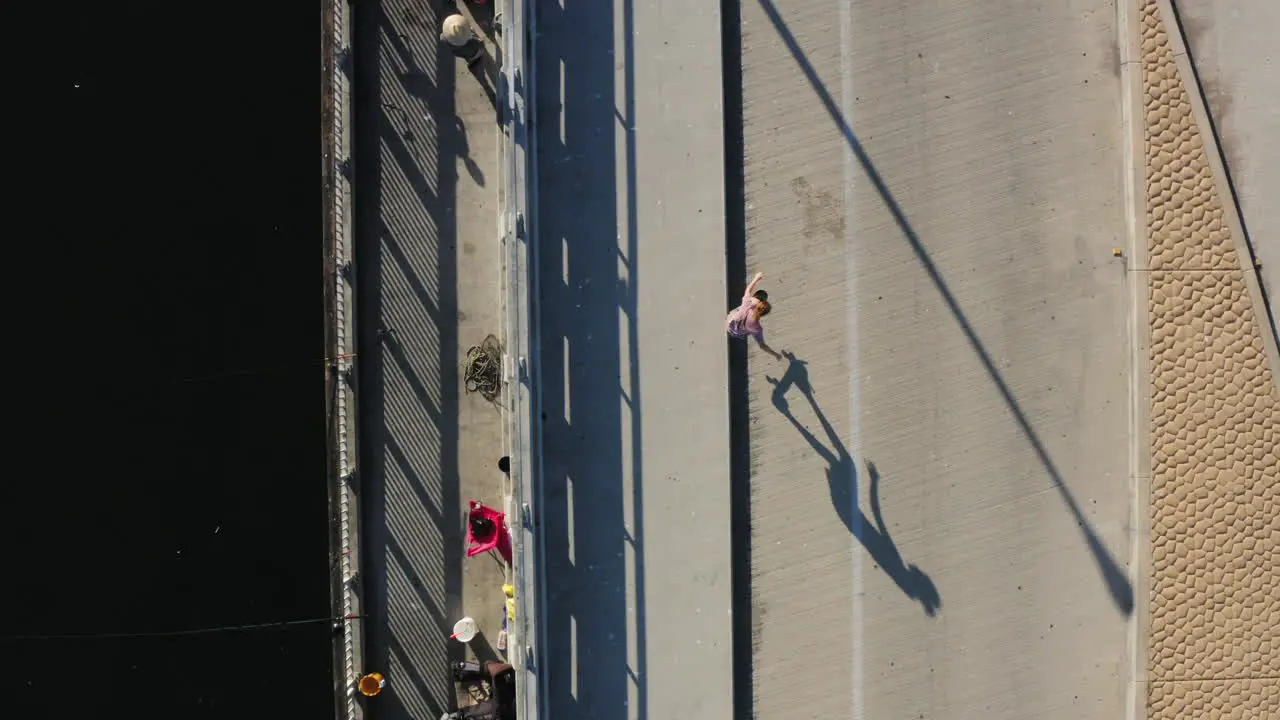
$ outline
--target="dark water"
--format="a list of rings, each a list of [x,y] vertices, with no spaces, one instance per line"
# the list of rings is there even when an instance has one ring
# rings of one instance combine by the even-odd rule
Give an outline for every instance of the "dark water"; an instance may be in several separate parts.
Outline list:
[[[44,75],[74,129],[47,133],[49,143],[15,150],[30,162],[20,205],[7,219],[9,240],[35,248],[34,257],[9,265],[10,284],[22,287],[18,302],[10,302],[9,474],[5,491],[5,567],[0,718],[206,717],[332,718],[331,635],[329,624],[159,637],[14,640],[15,635],[154,632],[327,617],[329,613],[328,515],[326,489],[320,158],[320,20],[318,6],[260,3],[224,6],[89,2],[59,8],[64,35],[39,41],[59,48],[68,73]]]

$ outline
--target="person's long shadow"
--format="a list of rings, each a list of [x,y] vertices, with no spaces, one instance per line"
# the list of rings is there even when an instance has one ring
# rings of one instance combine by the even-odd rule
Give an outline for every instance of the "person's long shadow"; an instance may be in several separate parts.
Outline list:
[[[783,352],[790,364],[780,379],[766,378],[773,386],[772,403],[827,463],[827,477],[832,503],[839,517],[863,546],[876,564],[889,576],[908,597],[920,602],[926,614],[933,617],[941,606],[940,596],[932,580],[917,565],[905,563],[884,522],[879,499],[880,476],[873,463],[867,462],[872,517],[870,522],[859,506],[856,497],[856,464],[816,401],[807,374],[806,363],[789,352]],[[790,410],[786,395],[791,386],[797,388],[808,401],[830,442],[830,448],[801,424]]]

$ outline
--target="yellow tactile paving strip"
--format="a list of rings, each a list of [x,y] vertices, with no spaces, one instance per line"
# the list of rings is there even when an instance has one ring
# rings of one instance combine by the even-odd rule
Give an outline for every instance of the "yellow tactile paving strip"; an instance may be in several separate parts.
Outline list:
[[[1157,0],[1136,0],[1140,3],[1142,80],[1145,96],[1146,209],[1150,275],[1152,468],[1150,633],[1147,714],[1151,720],[1280,719],[1280,458],[1280,405],[1248,286],[1188,95]]]

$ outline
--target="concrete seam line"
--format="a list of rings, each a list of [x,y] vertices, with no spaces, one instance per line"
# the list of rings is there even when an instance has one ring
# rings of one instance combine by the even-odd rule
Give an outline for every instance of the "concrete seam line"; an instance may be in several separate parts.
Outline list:
[[[859,367],[857,273],[856,251],[851,246],[846,250],[847,342],[850,383],[850,442],[852,506],[860,507],[860,484],[857,476],[862,462],[860,438],[860,371]],[[861,578],[863,562],[859,528],[853,535],[850,568],[852,582],[851,605],[852,646],[851,709],[852,720],[863,720],[865,712],[863,686],[864,661],[862,645],[863,595]],[[852,2],[837,0],[839,7],[841,62],[841,111],[847,124],[853,126],[852,112],[855,99],[854,72],[852,58],[853,15]],[[857,160],[852,149],[846,145],[843,149],[843,174],[845,225],[851,235],[856,233],[856,196],[854,185],[857,174]],[[854,513],[854,523],[859,522],[860,513]]]

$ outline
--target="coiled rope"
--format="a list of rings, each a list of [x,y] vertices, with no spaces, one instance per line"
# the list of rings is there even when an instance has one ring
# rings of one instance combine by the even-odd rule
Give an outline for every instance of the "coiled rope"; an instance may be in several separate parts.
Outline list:
[[[493,335],[488,335],[481,345],[471,347],[467,352],[467,357],[464,367],[464,380],[465,388],[468,393],[479,392],[487,401],[494,402],[500,393],[502,352],[499,342]]]

